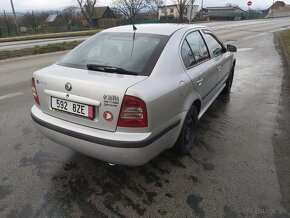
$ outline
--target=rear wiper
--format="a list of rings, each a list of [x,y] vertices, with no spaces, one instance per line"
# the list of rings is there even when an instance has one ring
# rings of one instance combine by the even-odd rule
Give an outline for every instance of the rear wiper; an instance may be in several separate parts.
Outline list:
[[[90,70],[106,72],[108,72],[120,74],[137,75],[138,75],[138,73],[130,71],[127,70],[122,68],[111,66],[102,65],[92,64],[87,64],[87,69]]]

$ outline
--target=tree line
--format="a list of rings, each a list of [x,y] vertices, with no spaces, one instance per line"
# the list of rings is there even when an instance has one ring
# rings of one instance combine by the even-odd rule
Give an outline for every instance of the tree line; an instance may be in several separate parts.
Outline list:
[[[93,20],[94,20],[96,13],[96,8],[98,4],[97,0],[74,0],[74,6],[70,6],[61,11],[56,12],[57,14],[57,19],[53,24],[48,27],[43,27],[43,25],[46,21],[49,15],[47,12],[37,12],[31,11],[26,13],[22,16],[17,18],[17,24],[16,26],[15,21],[11,15],[6,15],[5,10],[2,16],[0,16],[0,36],[7,36],[14,35],[20,31],[16,28],[23,27],[27,28],[30,32],[43,32],[47,31],[52,32],[57,32],[71,30],[78,30],[85,27],[81,22],[80,24],[80,19],[85,20],[89,28],[93,28],[94,24]],[[165,0],[112,0],[111,8],[115,14],[123,15],[124,19],[137,20],[139,14],[143,11],[149,11],[154,14],[155,18],[158,19],[158,14],[159,8],[165,5]],[[172,4],[175,4],[179,14],[180,14],[179,20],[182,21],[187,6],[192,0],[171,0]],[[46,30],[42,29],[46,28]]]

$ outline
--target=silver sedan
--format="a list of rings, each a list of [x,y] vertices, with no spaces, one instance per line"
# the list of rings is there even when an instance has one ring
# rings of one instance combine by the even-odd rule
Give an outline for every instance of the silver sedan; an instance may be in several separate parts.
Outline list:
[[[236,60],[233,54],[237,49],[231,45],[225,46],[214,34],[211,30],[203,26],[175,24],[146,24],[144,25],[132,25],[117,27],[105,30],[93,36],[71,51],[55,64],[33,73],[32,88],[35,104],[31,110],[32,118],[41,132],[47,137],[60,144],[109,163],[136,166],[145,164],[166,149],[173,148],[180,154],[187,154],[192,147],[196,134],[198,121],[221,92],[229,94],[232,84]]]

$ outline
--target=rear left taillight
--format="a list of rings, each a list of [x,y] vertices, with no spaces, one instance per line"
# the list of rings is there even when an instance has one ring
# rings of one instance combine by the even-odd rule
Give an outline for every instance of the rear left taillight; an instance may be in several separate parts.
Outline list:
[[[148,126],[146,105],[144,101],[136,97],[130,96],[125,95],[122,104],[119,116],[118,122],[118,126],[121,127],[146,127]]]
[[[36,88],[35,83],[34,77],[33,79],[32,77],[32,92],[34,99],[35,103],[40,106],[39,98],[38,97]]]

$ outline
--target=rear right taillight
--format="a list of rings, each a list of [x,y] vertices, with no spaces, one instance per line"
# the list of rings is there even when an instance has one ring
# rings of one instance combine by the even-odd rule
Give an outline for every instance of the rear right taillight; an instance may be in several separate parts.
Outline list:
[[[144,101],[138,98],[133,96],[129,96],[125,95],[122,104],[119,116],[118,122],[118,126],[121,127],[146,127],[148,126],[146,105]]]
[[[38,97],[36,88],[35,83],[34,77],[33,79],[32,77],[32,92],[34,99],[35,103],[40,106],[39,98]]]

